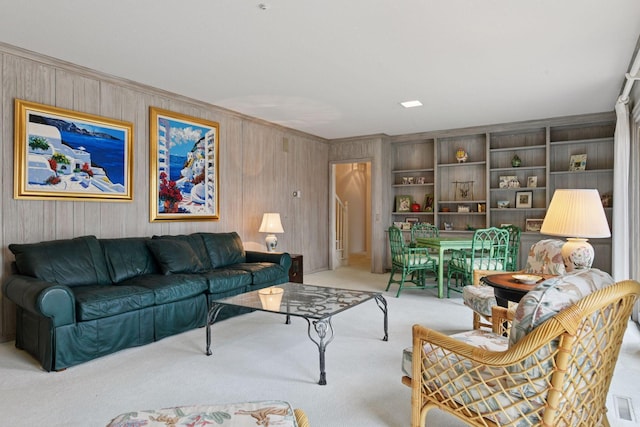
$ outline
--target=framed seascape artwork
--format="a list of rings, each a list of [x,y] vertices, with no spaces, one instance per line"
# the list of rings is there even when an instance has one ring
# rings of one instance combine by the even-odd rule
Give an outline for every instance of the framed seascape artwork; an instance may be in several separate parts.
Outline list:
[[[150,221],[188,221],[219,220],[219,124],[214,122],[156,108],[150,106]]]
[[[16,99],[15,103],[14,164],[14,198],[19,199],[43,199],[105,201],[129,201],[133,200],[132,187],[132,146],[133,124],[122,121]]]

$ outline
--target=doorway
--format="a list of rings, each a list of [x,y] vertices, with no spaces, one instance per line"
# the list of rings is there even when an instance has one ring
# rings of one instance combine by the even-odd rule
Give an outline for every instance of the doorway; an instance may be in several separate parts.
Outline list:
[[[330,259],[330,269],[333,270],[344,265],[364,266],[371,271],[371,161],[359,159],[332,163],[330,176],[331,180],[330,223],[330,246],[331,250]]]

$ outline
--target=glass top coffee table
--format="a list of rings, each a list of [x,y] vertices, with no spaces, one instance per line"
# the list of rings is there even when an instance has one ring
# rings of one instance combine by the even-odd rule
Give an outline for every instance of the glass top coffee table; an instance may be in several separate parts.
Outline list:
[[[325,348],[333,340],[334,332],[331,320],[332,316],[362,303],[374,299],[384,315],[384,334],[383,341],[388,341],[388,321],[387,302],[380,293],[309,285],[289,282],[260,290],[252,291],[234,296],[212,301],[207,317],[206,334],[206,354],[211,356],[211,333],[210,328],[223,308],[227,306],[241,307],[286,315],[285,323],[290,324],[290,316],[302,317],[308,322],[308,337],[318,346],[320,362],[320,374],[319,385],[326,385],[325,358]],[[312,334],[312,326],[316,334]]]

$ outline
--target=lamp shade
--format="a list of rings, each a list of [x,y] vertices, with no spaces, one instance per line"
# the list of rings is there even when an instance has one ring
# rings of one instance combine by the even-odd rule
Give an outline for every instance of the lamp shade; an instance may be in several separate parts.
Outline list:
[[[587,238],[605,238],[611,236],[607,220],[598,191],[594,189],[560,189],[555,191],[540,231],[543,234],[567,237],[567,241],[563,246],[561,251],[564,263],[568,272],[576,270],[591,268],[595,254],[593,247],[587,242]]]
[[[555,236],[583,238],[606,238],[612,236],[598,190],[594,189],[559,189],[555,191],[542,225],[540,233]]]
[[[264,213],[261,225],[260,224],[259,232],[270,233],[284,233],[279,213]]]

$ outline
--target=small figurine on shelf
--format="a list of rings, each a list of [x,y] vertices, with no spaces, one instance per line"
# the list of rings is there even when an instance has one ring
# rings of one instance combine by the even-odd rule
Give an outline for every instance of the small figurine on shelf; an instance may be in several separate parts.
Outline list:
[[[463,163],[467,161],[468,157],[468,153],[461,147],[456,151],[456,158],[458,162],[459,163]]]
[[[521,160],[517,154],[515,154],[511,161],[512,167],[520,167],[521,165]]]

